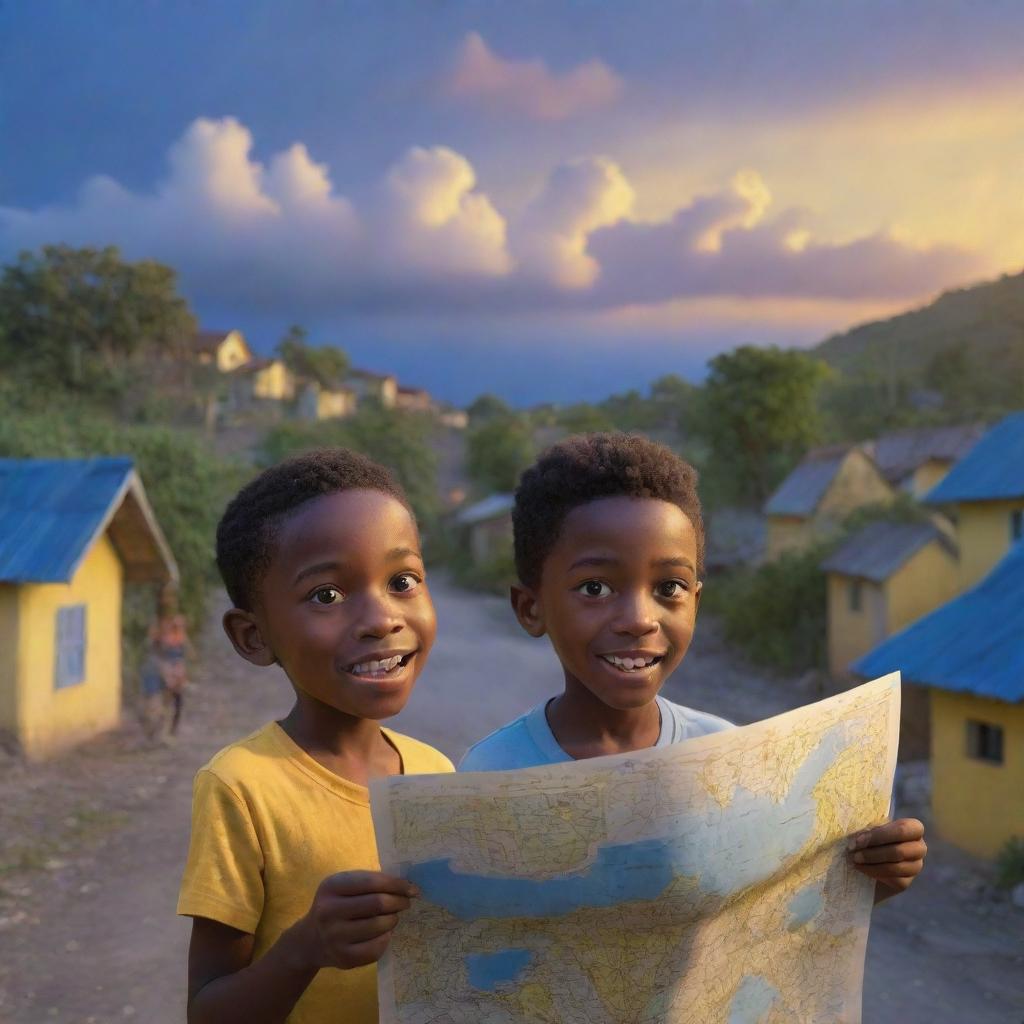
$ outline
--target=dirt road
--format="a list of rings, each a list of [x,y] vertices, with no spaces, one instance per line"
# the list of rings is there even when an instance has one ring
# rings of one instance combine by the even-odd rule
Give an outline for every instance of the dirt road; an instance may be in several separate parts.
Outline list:
[[[218,629],[210,629],[203,645],[199,689],[191,695],[181,742],[172,749],[140,749],[138,732],[131,726],[52,763],[30,767],[0,760],[0,1023],[41,1024],[51,1021],[106,1024],[134,1019],[149,1024],[182,1023],[187,923],[174,917],[175,898],[186,847],[193,771],[221,746],[287,711],[289,688],[278,670],[252,670],[229,650]],[[869,948],[864,1019],[867,1024],[1021,1024],[1024,1020],[1024,912],[986,897],[977,865],[936,843],[926,872],[910,892],[876,911]],[[544,642],[532,641],[516,630],[501,600],[462,593],[437,580],[432,584],[441,625],[439,641],[410,705],[393,724],[459,757],[466,745],[557,689],[557,676]],[[666,695],[744,723],[814,698],[730,661],[711,628],[698,629],[698,641]]]

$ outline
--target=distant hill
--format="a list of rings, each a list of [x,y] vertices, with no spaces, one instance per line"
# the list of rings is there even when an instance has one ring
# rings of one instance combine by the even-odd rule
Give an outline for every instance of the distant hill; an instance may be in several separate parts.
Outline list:
[[[867,323],[828,338],[810,351],[841,373],[840,382],[826,401],[840,421],[847,420],[855,434],[874,426],[859,415],[850,417],[859,400],[870,399],[877,408],[880,428],[920,420],[936,422],[995,417],[1008,410],[1024,408],[1024,272],[989,282],[946,292],[928,306],[884,320]]]

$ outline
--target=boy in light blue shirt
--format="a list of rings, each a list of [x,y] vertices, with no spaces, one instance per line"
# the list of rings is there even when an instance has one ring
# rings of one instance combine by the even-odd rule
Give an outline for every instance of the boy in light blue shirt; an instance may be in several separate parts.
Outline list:
[[[658,695],[665,681],[681,662],[691,642],[702,586],[704,531],[695,470],[669,449],[642,437],[620,434],[595,434],[568,438],[547,450],[522,476],[512,515],[518,584],[512,587],[511,600],[518,622],[532,637],[548,636],[563,669],[565,690],[472,746],[459,766],[461,771],[514,769],[663,746],[731,727],[726,720],[673,703]],[[926,850],[923,825],[915,819],[900,819],[850,837],[853,865],[876,881],[876,901],[906,889],[921,869]]]

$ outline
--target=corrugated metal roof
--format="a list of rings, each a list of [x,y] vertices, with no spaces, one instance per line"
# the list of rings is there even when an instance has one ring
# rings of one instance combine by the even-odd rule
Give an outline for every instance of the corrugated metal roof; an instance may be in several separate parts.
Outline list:
[[[68,582],[97,536],[121,505],[128,489],[138,487],[140,501],[144,501],[134,473],[132,459],[124,456],[73,460],[0,459],[0,581],[16,583],[27,582]],[[157,545],[165,547],[162,536],[156,536]],[[173,566],[173,560],[167,551],[168,566]]]
[[[985,428],[981,423],[932,428],[921,428],[882,435],[871,445],[871,452],[879,468],[890,483],[897,483],[929,460],[935,459],[954,463],[963,458],[984,434]]]
[[[766,503],[764,510],[766,515],[811,516],[838,472],[844,460],[853,449],[848,446],[840,448],[829,448],[812,451],[786,478]]]
[[[980,584],[891,637],[851,665],[853,671],[870,678],[900,670],[908,681],[953,691],[970,693],[1014,703],[1024,699],[1024,543],[1018,543]]]
[[[931,542],[939,542],[952,557],[956,556],[956,546],[932,523],[904,523],[876,522],[867,525],[848,540],[821,564],[822,570],[866,579],[876,583],[884,582],[913,555]]]
[[[1024,411],[1009,415],[985,434],[972,449],[924,499],[928,503],[941,504],[969,501],[1009,499],[1024,497]]]
[[[514,495],[506,493],[496,493],[462,509],[458,512],[455,518],[459,525],[467,526],[490,519],[511,511],[514,504]]]

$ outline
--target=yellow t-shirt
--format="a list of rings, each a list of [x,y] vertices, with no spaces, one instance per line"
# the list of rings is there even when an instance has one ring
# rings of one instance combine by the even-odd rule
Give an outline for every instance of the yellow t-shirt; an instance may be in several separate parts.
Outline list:
[[[225,748],[197,773],[194,789],[191,842],[177,907],[177,914],[209,918],[255,935],[254,959],[266,952],[283,932],[307,912],[321,880],[339,871],[379,869],[367,789],[335,775],[295,744],[275,721],[248,737]],[[350,970],[322,968],[288,1017],[289,1024],[377,1024],[376,967],[372,965]],[[389,730],[382,730],[400,753],[405,774],[454,771],[451,761],[428,745]]]

